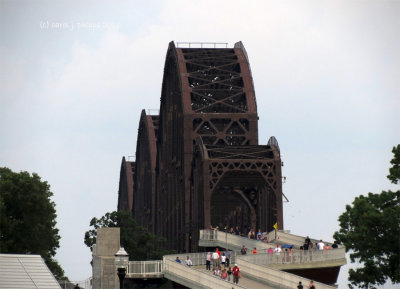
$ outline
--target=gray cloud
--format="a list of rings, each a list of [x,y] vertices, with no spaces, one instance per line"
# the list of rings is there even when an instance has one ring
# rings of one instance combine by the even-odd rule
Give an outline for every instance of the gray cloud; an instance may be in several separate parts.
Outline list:
[[[116,209],[120,158],[135,153],[137,127],[141,108],[159,108],[164,59],[169,41],[212,41],[233,43],[242,39],[249,54],[257,96],[260,143],[266,143],[271,134],[277,137],[284,155],[283,173],[289,178],[283,189],[290,200],[284,207],[285,227],[300,235],[308,235],[329,240],[337,227],[337,217],[356,195],[393,187],[385,179],[391,156],[391,147],[400,142],[397,130],[399,99],[400,38],[397,32],[399,3],[386,1],[279,1],[206,1],[197,2],[177,1],[147,1],[145,6],[135,2],[125,1],[110,5],[108,1],[83,3],[43,2],[43,7],[30,4],[24,7],[9,1],[3,2],[0,12],[0,33],[5,36],[0,44],[0,108],[1,122],[0,163],[13,169],[37,172],[51,184],[57,206],[58,220],[62,241],[57,256],[70,279],[84,279],[91,274],[89,250],[83,245],[83,237],[91,218]],[[75,29],[61,28],[43,29],[41,21],[74,23]],[[107,23],[111,25],[97,28],[76,30],[77,23]],[[341,276],[341,288],[345,282],[345,272]]]

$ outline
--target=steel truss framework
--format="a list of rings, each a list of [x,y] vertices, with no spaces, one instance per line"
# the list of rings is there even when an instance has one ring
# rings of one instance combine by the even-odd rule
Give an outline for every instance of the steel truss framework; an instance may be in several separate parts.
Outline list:
[[[137,221],[154,233],[167,238],[169,247],[181,251],[190,251],[197,250],[198,236],[199,229],[214,226],[239,226],[240,230],[247,233],[249,229],[271,230],[276,221],[283,230],[281,165],[279,145],[273,136],[267,145],[258,145],[258,117],[253,83],[247,55],[241,42],[235,44],[235,48],[177,48],[171,41],[166,55],[159,116],[155,115],[148,115],[143,111],[140,119],[137,143],[132,210]],[[119,200],[124,200],[122,191],[120,186]]]

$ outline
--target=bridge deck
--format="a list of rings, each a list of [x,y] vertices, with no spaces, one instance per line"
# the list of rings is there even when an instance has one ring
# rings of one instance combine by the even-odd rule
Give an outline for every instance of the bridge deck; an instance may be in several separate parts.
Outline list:
[[[287,253],[275,254],[267,254],[266,249],[272,246],[276,246],[276,243],[270,243],[258,242],[245,238],[221,232],[212,232],[208,230],[201,230],[200,243],[212,247],[219,246],[223,248],[228,248],[232,250],[231,263],[238,263],[242,276],[238,285],[233,284],[233,279],[229,282],[213,275],[212,272],[205,269],[206,252],[200,253],[191,253],[170,255],[164,256],[163,261],[130,262],[127,278],[159,278],[164,277],[181,284],[190,288],[216,288],[220,289],[243,288],[295,288],[300,280],[306,285],[310,280],[299,276],[282,271],[311,268],[338,267],[346,263],[344,248],[325,251],[301,251],[297,250],[289,256]],[[280,235],[280,243],[290,243],[298,248],[304,238],[284,233]],[[249,248],[257,247],[259,254],[238,255],[237,250],[244,244]],[[194,266],[190,267],[175,262],[176,257],[183,261],[188,256],[192,261]],[[334,287],[319,282],[315,282],[319,289],[330,289]]]

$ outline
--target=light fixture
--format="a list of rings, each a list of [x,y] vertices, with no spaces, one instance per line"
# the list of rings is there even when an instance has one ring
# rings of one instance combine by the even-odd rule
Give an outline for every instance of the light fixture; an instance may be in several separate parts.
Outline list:
[[[120,284],[120,289],[123,289],[123,281],[126,275],[127,270],[129,262],[129,256],[122,246],[120,248],[116,254],[115,255],[115,264],[117,269],[117,273],[119,278]]]

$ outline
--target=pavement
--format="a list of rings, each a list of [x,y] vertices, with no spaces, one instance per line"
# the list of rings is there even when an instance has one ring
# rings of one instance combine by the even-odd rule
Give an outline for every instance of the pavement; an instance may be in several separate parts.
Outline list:
[[[243,277],[239,279],[239,281],[238,285],[242,286],[246,288],[253,289],[274,289],[274,287],[271,287],[264,284],[251,279],[245,277],[245,276],[241,276]],[[206,270],[206,266],[204,265],[200,266],[195,266],[193,267],[204,272],[210,275],[212,275],[212,273],[213,271]],[[231,276],[231,281],[230,281],[233,285],[233,276]]]

